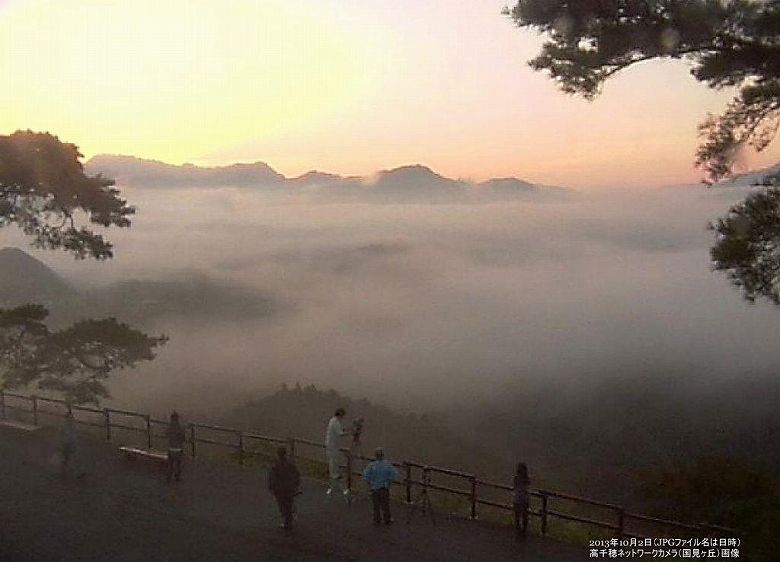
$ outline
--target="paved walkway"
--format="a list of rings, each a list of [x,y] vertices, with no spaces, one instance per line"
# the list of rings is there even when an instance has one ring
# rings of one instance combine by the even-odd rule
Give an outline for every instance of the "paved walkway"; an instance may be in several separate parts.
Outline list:
[[[107,443],[90,435],[80,435],[79,451],[85,478],[61,477],[57,457],[58,434],[52,427],[31,432],[0,426],[0,559],[17,562],[38,561],[164,562],[269,561],[463,561],[568,562],[587,560],[588,549],[533,537],[518,545],[509,529],[438,515],[435,528],[429,521],[415,519],[412,525],[406,525],[406,506],[394,505],[396,521],[394,526],[374,528],[366,499],[348,507],[340,498],[326,499],[324,483],[305,480],[303,496],[299,497],[297,528],[289,534],[281,530],[274,500],[265,490],[265,469],[243,469],[237,465],[205,460],[185,464],[184,482],[169,485],[151,461],[128,462],[116,453],[117,443]]]

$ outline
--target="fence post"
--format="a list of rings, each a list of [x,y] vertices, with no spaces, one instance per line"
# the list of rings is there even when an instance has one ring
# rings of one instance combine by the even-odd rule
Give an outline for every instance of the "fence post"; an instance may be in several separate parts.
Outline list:
[[[288,451],[288,455],[293,463],[296,455],[296,451],[295,440],[293,437],[288,437],[287,441]]]
[[[37,426],[38,424],[38,403],[37,396],[32,394],[31,398],[32,404],[33,424]]]
[[[144,416],[146,424],[147,437],[148,449],[152,449],[152,435],[150,415],[146,415]]]
[[[111,441],[112,436],[111,435],[111,430],[110,411],[108,408],[104,408],[105,427],[106,431],[106,437],[107,441]]]
[[[404,461],[405,467],[405,475],[404,479],[406,494],[406,503],[409,504],[411,503],[411,485],[412,467],[408,461]]]
[[[6,412],[5,395],[4,390],[0,388],[0,407],[2,411],[2,418],[5,419],[7,418]]]
[[[351,491],[352,485],[352,472],[353,464],[351,451],[347,450],[345,452],[347,464],[346,469],[347,467],[347,472],[346,489]]]
[[[477,483],[476,477],[472,475],[470,478],[470,492],[471,508],[470,519],[477,519]]]
[[[625,511],[622,507],[617,510],[618,517],[618,521],[617,525],[618,529],[618,538],[623,538],[625,534]]]
[[[196,437],[195,424],[189,424],[190,432],[191,455],[193,459],[196,457]]]
[[[237,431],[238,441],[239,463],[240,467],[244,465],[244,436],[243,431]]]
[[[423,468],[422,485],[423,493],[427,496],[428,485],[430,481],[430,471],[429,467],[425,466]],[[427,515],[430,513],[428,509],[430,504],[427,502],[423,503],[422,512],[423,514]]]
[[[541,497],[541,534],[545,536],[547,532],[548,520],[548,497],[545,491],[540,491]]]

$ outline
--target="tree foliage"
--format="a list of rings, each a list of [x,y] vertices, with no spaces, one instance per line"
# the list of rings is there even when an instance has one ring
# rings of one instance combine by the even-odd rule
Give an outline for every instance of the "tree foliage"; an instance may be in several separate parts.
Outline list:
[[[80,321],[64,329],[52,331],[45,323],[49,312],[41,305],[24,305],[19,307],[0,310],[0,370],[4,371],[3,386],[8,388],[35,387],[43,391],[54,391],[73,403],[98,402],[99,398],[109,397],[105,382],[113,371],[136,366],[139,362],[153,360],[155,348],[165,343],[166,337],[151,337],[112,318]]]
[[[47,133],[37,133],[27,130],[0,137],[0,227],[16,224],[27,235],[32,237],[34,246],[45,249],[62,249],[81,259],[90,257],[101,261],[113,257],[112,244],[87,225],[130,227],[130,217],[135,211],[119,194],[112,180],[101,176],[87,177],[80,161],[81,155],[75,145],[61,142],[57,137]],[[95,402],[108,395],[106,380],[113,371],[131,367],[154,358],[154,349],[168,341],[165,336],[152,337],[110,318],[98,320],[82,320],[65,329],[53,331],[46,324],[48,310],[41,305],[28,304],[10,309],[0,309],[0,372],[3,387],[14,388],[33,386],[41,390],[59,393],[73,403]]]
[[[528,63],[536,70],[547,72],[565,92],[591,99],[598,94],[604,82],[618,72],[641,61],[662,58],[683,59],[691,63],[693,76],[713,89],[736,85],[738,92],[721,116],[709,116],[700,126],[701,142],[696,155],[696,164],[703,169],[707,182],[716,181],[728,175],[738,150],[747,144],[761,151],[774,139],[780,120],[780,0],[520,0],[515,6],[505,11],[519,27],[536,29],[548,36],[539,55]]]
[[[640,492],[651,509],[663,516],[680,520],[699,521],[703,520],[736,529],[742,539],[741,555],[752,562],[776,561],[777,557],[777,538],[780,532],[780,484],[775,475],[763,468],[729,457],[703,457],[684,464],[646,472],[640,483]]]
[[[733,206],[726,215],[709,226],[716,234],[716,242],[710,251],[715,270],[726,271],[733,284],[740,288],[747,301],[754,302],[758,298],[765,298],[780,306],[780,189],[771,188],[765,191],[752,193],[743,201]]]
[[[50,249],[64,249],[78,258],[92,257],[98,259],[112,258],[112,245],[99,234],[93,231],[89,225],[130,227],[130,217],[135,211],[119,194],[112,180],[99,176],[87,176],[80,161],[81,155],[75,145],[61,142],[57,137],[47,133],[36,133],[28,130],[16,132],[7,136],[0,135],[0,227],[15,224],[27,235],[32,237],[35,247]]]

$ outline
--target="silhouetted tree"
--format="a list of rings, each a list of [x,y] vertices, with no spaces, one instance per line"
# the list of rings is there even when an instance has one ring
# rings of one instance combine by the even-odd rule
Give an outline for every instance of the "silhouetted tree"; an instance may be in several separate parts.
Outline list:
[[[720,218],[709,226],[716,234],[716,242],[711,251],[714,268],[726,272],[734,285],[740,288],[746,300],[753,302],[760,297],[766,298],[780,306],[780,190],[773,188],[762,192],[757,192],[750,195],[743,201],[733,206],[726,217]]]
[[[99,176],[87,176],[80,161],[81,155],[75,145],[61,142],[57,137],[47,133],[37,133],[30,131],[19,131],[7,136],[0,135],[0,227],[15,224],[27,235],[32,236],[35,247],[51,249],[64,249],[78,258],[91,257],[104,260],[112,257],[112,245],[80,221],[103,226],[130,227],[130,218],[135,211],[119,194],[112,180]]]
[[[81,155],[75,145],[61,142],[56,136],[28,131],[19,131],[8,136],[0,136],[0,227],[16,224],[26,235],[31,236],[36,247],[48,249],[62,249],[81,259],[88,257],[101,260],[113,257],[112,244],[79,221],[107,227],[129,227],[134,208],[121,198],[112,180],[99,176],[87,176],[80,161]],[[154,358],[153,350],[167,341],[166,337],[151,337],[112,318],[80,321],[63,330],[51,331],[45,323],[49,313],[42,305],[31,304],[9,309],[0,309],[0,377],[3,387],[15,388],[31,386],[59,393],[75,403],[94,402],[108,395],[105,382],[112,372]]]
[[[166,337],[151,337],[112,318],[80,321],[67,328],[51,332],[45,323],[49,312],[41,305],[24,305],[10,309],[0,309],[0,369],[4,372],[3,385],[9,388],[36,386],[40,390],[57,392],[73,403],[97,402],[109,395],[104,383],[113,371],[134,366],[142,361],[148,361],[154,359],[154,349],[166,341]]]
[[[774,140],[780,121],[780,0],[520,0],[513,8],[504,10],[518,26],[537,29],[548,36],[540,54],[528,63],[536,70],[548,72],[565,92],[594,99],[605,81],[623,69],[645,60],[665,58],[685,59],[693,64],[692,75],[712,88],[736,86],[739,92],[720,116],[709,115],[699,127],[701,141],[696,154],[696,165],[704,170],[706,183],[711,183],[730,175],[737,151],[747,145],[761,152]],[[780,175],[764,177],[763,185],[771,187],[766,193],[753,195],[711,226],[718,236],[711,253],[715,269],[726,271],[734,284],[742,288],[744,297],[752,302],[761,295],[780,305],[780,256],[780,195],[773,186],[780,186]]]
[[[623,69],[642,61],[659,58],[685,59],[693,64],[692,75],[712,88],[738,86],[738,94],[720,116],[709,116],[700,126],[702,141],[696,153],[696,164],[704,169],[708,183],[729,175],[737,149],[747,144],[760,151],[767,147],[775,135],[780,117],[780,1],[771,0],[520,0],[514,7],[505,11],[519,27],[537,29],[548,36],[540,54],[528,63],[536,70],[547,71],[564,91],[591,99],[598,94],[603,83]]]
[[[646,472],[640,483],[640,492],[650,508],[662,515],[672,518],[696,521],[704,520],[737,529],[742,539],[741,552],[742,558],[756,562],[777,560],[777,538],[780,531],[780,483],[772,473],[734,458],[722,457],[697,458],[687,464]]]

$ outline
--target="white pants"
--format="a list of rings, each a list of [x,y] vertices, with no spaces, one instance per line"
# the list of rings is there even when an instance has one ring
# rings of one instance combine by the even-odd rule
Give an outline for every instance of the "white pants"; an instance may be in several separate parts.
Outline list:
[[[326,450],[326,458],[327,456],[330,484],[331,488],[335,487],[341,478],[341,468],[339,464],[339,459],[340,451]]]

